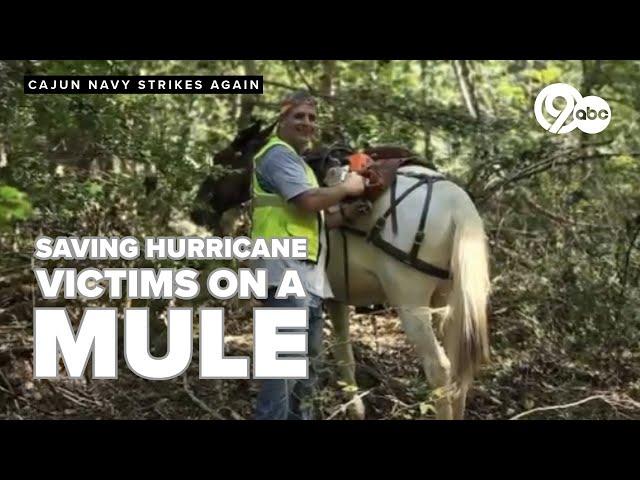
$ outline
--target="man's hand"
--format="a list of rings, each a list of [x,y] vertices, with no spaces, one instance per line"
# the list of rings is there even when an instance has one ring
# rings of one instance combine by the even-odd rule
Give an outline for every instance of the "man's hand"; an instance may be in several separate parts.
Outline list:
[[[345,181],[333,187],[324,187],[311,189],[302,193],[291,200],[295,205],[304,210],[316,212],[337,204],[348,196],[359,196],[364,192],[365,186],[365,178],[354,172],[347,174]]]
[[[358,196],[363,194],[366,187],[365,178],[355,172],[350,172],[347,176],[342,184],[342,186],[348,196]]]

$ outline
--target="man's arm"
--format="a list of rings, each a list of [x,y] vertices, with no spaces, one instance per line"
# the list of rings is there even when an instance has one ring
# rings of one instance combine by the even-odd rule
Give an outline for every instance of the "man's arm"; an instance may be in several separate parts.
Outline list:
[[[348,195],[348,194],[343,185],[342,184],[332,187],[325,187],[310,189],[290,200],[303,210],[317,212],[337,204]]]
[[[263,188],[276,193],[302,210],[316,212],[327,209],[330,205],[335,205],[348,196],[358,196],[364,192],[365,182],[363,177],[353,172],[347,175],[345,181],[333,187],[322,187],[314,188],[308,183],[304,168],[296,157],[284,147],[276,146],[267,153],[258,167],[257,172],[258,180]]]
[[[364,178],[356,173],[351,172],[347,177],[345,181],[333,187],[320,187],[307,190],[291,199],[294,204],[305,211],[317,212],[338,204],[345,198],[349,196],[356,196],[360,195],[364,192],[365,184]]]

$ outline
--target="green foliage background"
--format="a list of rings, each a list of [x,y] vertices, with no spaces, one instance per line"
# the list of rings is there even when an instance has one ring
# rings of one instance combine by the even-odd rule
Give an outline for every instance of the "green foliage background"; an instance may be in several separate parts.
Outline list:
[[[322,141],[331,141],[342,135],[358,146],[381,143],[403,144],[419,152],[471,192],[486,223],[492,250],[492,343],[494,362],[480,382],[474,408],[480,418],[503,417],[538,404],[570,400],[595,390],[622,392],[636,398],[640,395],[640,294],[637,283],[640,276],[640,162],[640,61],[249,61],[0,61],[0,220],[4,265],[11,265],[16,255],[30,253],[35,235],[170,235],[172,220],[187,216],[199,183],[209,173],[226,174],[212,163],[213,154],[226,146],[250,115],[269,122],[276,115],[278,100],[289,90],[307,86],[321,96]],[[234,95],[23,95],[23,74],[132,75],[155,74],[242,74],[255,72],[265,77],[265,95],[249,99]],[[553,82],[569,83],[585,95],[599,95],[609,102],[613,116],[608,128],[595,136],[578,132],[556,136],[541,129],[533,114],[533,103],[539,90]],[[588,415],[605,416],[606,405]],[[465,85],[472,94],[469,102],[462,93]],[[156,188],[149,189],[149,180],[157,181]]]

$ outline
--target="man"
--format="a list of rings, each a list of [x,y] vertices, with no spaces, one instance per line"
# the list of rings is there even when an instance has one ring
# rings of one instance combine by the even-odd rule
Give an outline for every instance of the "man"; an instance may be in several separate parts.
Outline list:
[[[326,274],[327,246],[325,230],[325,210],[340,203],[345,197],[362,195],[365,185],[363,177],[354,173],[349,174],[344,182],[337,186],[329,188],[320,187],[311,168],[300,157],[316,132],[317,109],[315,99],[306,92],[297,92],[287,97],[282,103],[279,122],[276,133],[254,157],[254,175],[252,185],[252,238],[297,237],[307,237],[307,260],[277,259],[260,259],[253,264],[257,268],[266,268],[269,282],[269,292],[264,304],[268,307],[282,308],[303,307],[308,309],[308,354],[310,358],[309,380],[263,379],[258,397],[255,419],[313,419],[311,403],[317,378],[318,361],[322,348],[323,321],[322,316],[322,300],[333,296]],[[298,273],[306,293],[306,298],[300,299],[293,298],[275,299],[275,292],[286,269],[295,269]],[[332,226],[338,222],[339,211],[330,215]]]

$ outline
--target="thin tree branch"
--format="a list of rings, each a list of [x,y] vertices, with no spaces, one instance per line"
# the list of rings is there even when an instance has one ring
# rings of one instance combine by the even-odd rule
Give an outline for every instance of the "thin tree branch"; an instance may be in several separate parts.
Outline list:
[[[620,408],[637,410],[640,409],[640,403],[626,396],[621,398],[616,395],[597,394],[572,403],[543,407],[539,407],[529,410],[523,412],[510,418],[510,420],[516,420],[537,412],[564,409],[570,408],[595,400],[601,400],[614,408],[618,407]]]
[[[331,420],[340,413],[346,413],[348,406],[352,404],[370,394],[371,390],[367,390],[361,394],[357,394],[350,400],[347,403],[343,404],[330,415],[326,420]]]
[[[530,166],[512,175],[503,181],[488,187],[484,190],[483,200],[487,198],[498,190],[509,184],[531,177],[557,166],[565,166],[592,160],[604,159],[622,155],[621,153],[600,153],[595,155],[581,156],[567,160],[558,160],[559,154]],[[635,156],[640,156],[640,152],[633,152],[629,153],[624,153],[624,155]]]
[[[226,420],[221,416],[217,412],[213,410],[194,394],[189,385],[188,380],[187,371],[183,376],[183,386],[185,391],[192,400],[195,403],[204,410],[208,412],[213,417],[218,420]]]
[[[626,286],[631,253],[640,234],[640,219],[638,219],[638,225],[635,232],[632,236],[632,239],[627,250],[625,257],[625,265],[623,271],[623,275],[621,278],[621,283],[623,291]]]
[[[310,82],[308,82],[303,73],[300,67],[297,62],[297,61],[293,60],[292,62],[295,70],[298,75],[306,87],[309,92],[316,91],[313,87]]]
[[[553,410],[564,409],[571,408],[588,402],[594,400],[598,399],[606,401],[606,397],[603,395],[594,395],[578,401],[567,404],[559,405],[555,405],[544,407],[539,407],[529,410],[528,410],[510,418],[510,420],[516,420],[523,417],[537,412]]]
[[[525,203],[529,206],[535,211],[544,215],[557,223],[565,225],[573,225],[583,227],[605,229],[611,228],[610,226],[604,225],[599,225],[588,223],[578,222],[547,210],[543,207],[535,202],[527,196],[523,195],[523,199]]]

